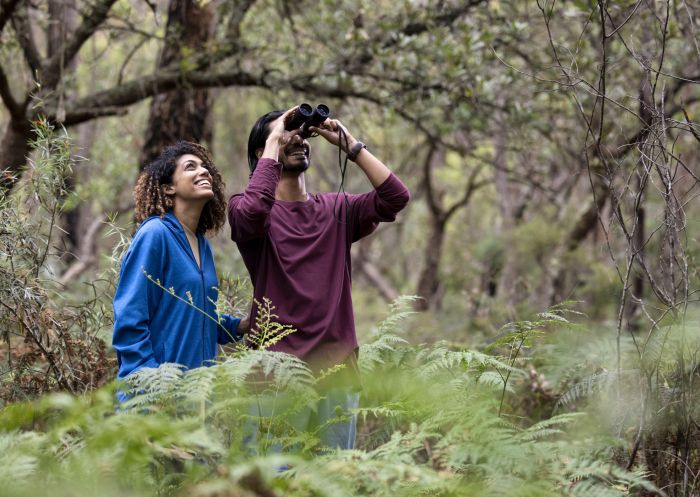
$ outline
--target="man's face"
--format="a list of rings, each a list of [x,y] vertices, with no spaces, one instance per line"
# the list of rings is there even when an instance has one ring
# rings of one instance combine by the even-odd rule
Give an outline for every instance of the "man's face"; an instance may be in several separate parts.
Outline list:
[[[279,161],[283,166],[283,170],[289,172],[304,172],[309,168],[310,162],[310,147],[308,141],[302,138],[298,135],[295,135],[285,147],[279,151]]]

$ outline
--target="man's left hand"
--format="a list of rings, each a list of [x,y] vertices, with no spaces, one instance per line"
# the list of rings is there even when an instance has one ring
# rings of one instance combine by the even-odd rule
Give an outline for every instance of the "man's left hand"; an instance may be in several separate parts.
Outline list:
[[[343,152],[347,154],[357,140],[352,136],[344,125],[338,120],[328,118],[318,127],[310,127],[309,130],[314,133],[316,133],[326,139],[330,143],[336,146],[340,146]],[[341,130],[340,137],[339,136],[339,129]]]

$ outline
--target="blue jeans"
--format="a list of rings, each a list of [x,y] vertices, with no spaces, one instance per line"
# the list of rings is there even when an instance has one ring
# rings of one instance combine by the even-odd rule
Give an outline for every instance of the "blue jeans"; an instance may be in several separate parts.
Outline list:
[[[355,445],[357,415],[351,412],[359,406],[360,393],[354,389],[348,388],[332,388],[325,392],[316,407],[316,411],[306,406],[300,411],[289,414],[285,421],[296,431],[313,431],[318,430],[317,434],[323,447],[334,449],[353,449]],[[276,397],[266,399],[262,402],[252,406],[251,411],[253,421],[249,429],[251,433],[246,435],[245,442],[249,447],[255,444],[261,423],[255,421],[263,418],[278,415],[290,407],[291,402],[282,394]],[[273,444],[269,449],[273,452],[282,452],[282,447],[278,444]]]

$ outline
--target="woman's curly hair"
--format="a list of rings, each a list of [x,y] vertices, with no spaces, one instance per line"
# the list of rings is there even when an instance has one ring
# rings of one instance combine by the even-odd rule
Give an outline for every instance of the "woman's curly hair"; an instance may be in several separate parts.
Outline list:
[[[150,216],[162,216],[174,207],[174,200],[172,196],[165,193],[165,187],[172,184],[173,175],[176,169],[178,158],[186,154],[192,154],[202,160],[203,165],[209,172],[212,178],[212,189],[215,196],[207,203],[202,211],[197,229],[197,233],[217,232],[224,226],[226,215],[226,204],[224,194],[225,185],[219,172],[216,168],[210,155],[206,148],[193,142],[179,141],[163,149],[158,157],[146,166],[139,176],[134,190],[135,210],[136,221],[140,223]]]

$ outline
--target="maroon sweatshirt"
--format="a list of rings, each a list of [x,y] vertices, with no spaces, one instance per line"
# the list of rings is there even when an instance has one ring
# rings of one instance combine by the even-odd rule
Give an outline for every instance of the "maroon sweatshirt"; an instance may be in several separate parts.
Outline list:
[[[289,202],[275,199],[275,191],[281,176],[281,163],[264,158],[259,161],[244,193],[234,195],[229,199],[228,212],[232,240],[236,242],[253,283],[255,300],[262,303],[264,297],[270,298],[279,323],[293,326],[297,330],[270,348],[292,354],[306,361],[316,370],[342,363],[352,356],[358,346],[354,322],[351,291],[351,243],[373,232],[380,221],[392,221],[409,200],[409,192],[403,183],[393,174],[374,191],[359,195],[330,193],[310,194],[306,201]],[[258,310],[254,303],[250,317],[253,327]]]

